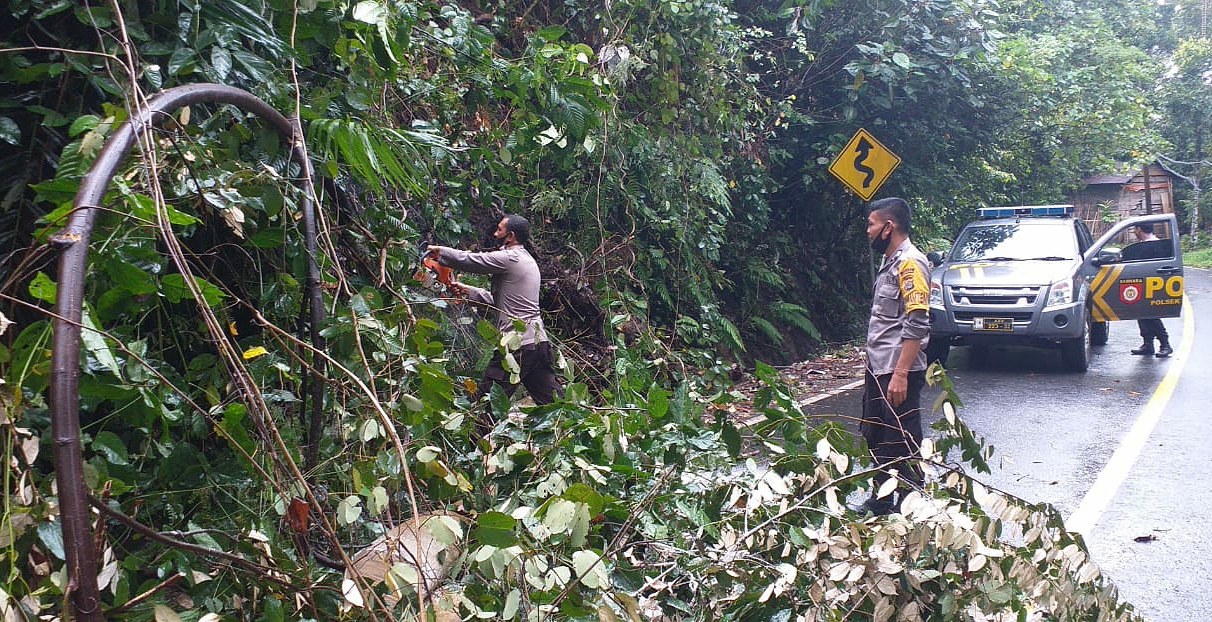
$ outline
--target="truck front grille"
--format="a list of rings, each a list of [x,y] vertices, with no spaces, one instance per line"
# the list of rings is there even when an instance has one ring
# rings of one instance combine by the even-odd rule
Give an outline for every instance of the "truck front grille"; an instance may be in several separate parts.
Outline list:
[[[1035,287],[1009,288],[953,287],[950,290],[952,304],[958,306],[1006,306],[1024,308],[1033,308],[1038,297],[1043,294],[1043,288]]]
[[[1028,312],[1007,312],[997,311],[995,316],[1000,317],[1011,318],[1017,323],[1031,322],[1034,313]],[[991,312],[960,312],[958,311],[954,313],[955,320],[963,322],[969,322],[978,317],[990,317]]]

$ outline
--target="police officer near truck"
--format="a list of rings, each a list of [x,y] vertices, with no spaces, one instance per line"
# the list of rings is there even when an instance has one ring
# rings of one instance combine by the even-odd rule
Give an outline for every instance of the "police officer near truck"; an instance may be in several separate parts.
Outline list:
[[[1174,353],[1170,343],[1168,332],[1160,318],[1137,319],[1139,332],[1142,338],[1142,345],[1130,351],[1132,355],[1145,356],[1155,356],[1159,358],[1166,358]],[[1133,229],[1138,242],[1158,241],[1158,237],[1154,234],[1154,225],[1150,221],[1135,225]],[[1159,341],[1159,347],[1155,353],[1154,340]]]
[[[911,241],[911,210],[904,198],[890,197],[868,204],[867,235],[873,250],[881,255],[882,262],[875,279],[866,346],[866,368],[861,431],[878,469],[872,496],[861,506],[860,511],[883,516],[897,510],[907,493],[922,486],[923,476],[917,457],[923,436],[921,417],[921,392],[924,385],[927,363],[925,351],[929,336],[929,262]],[[894,494],[879,498],[876,493],[889,478],[894,468],[901,482]]]

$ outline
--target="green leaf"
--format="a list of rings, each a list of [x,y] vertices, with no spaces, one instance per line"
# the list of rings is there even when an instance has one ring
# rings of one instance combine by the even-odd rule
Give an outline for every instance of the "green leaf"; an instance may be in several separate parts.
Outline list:
[[[422,463],[426,463],[434,461],[441,453],[441,449],[434,446],[426,446],[417,450],[416,456],[418,461]]]
[[[159,90],[163,84],[164,78],[159,64],[148,64],[143,69],[143,76],[151,87],[156,90]]]
[[[583,483],[574,483],[566,489],[562,495],[566,499],[575,502],[584,503],[589,509],[591,515],[595,516],[601,513],[604,508],[604,499],[602,495],[589,486]]]
[[[374,440],[383,436],[383,432],[380,424],[377,419],[369,419],[365,421],[361,427],[359,438],[364,443]]]
[[[517,520],[511,516],[502,512],[496,511],[489,511],[481,514],[477,517],[477,526],[481,528],[500,530],[512,530],[516,527]]]
[[[564,37],[567,32],[567,29],[561,26],[548,26],[538,30],[536,34],[540,38],[548,42],[554,42]]]
[[[463,530],[461,524],[453,516],[443,514],[442,515],[432,516],[424,522],[424,526],[437,541],[447,546],[455,544],[463,539]]]
[[[156,603],[153,608],[155,622],[181,622],[183,618],[172,609],[162,604]]]
[[[721,431],[721,436],[730,455],[734,458],[739,458],[742,446],[742,438],[738,429],[730,422],[726,421],[722,424]]]
[[[577,575],[584,586],[594,589],[604,589],[610,586],[609,574],[599,555],[593,551],[584,550],[573,553],[573,564]]]
[[[367,506],[372,515],[378,515],[389,505],[389,496],[385,487],[381,486],[377,486],[372,489],[371,493],[367,498]]]
[[[511,620],[515,618],[520,606],[520,601],[521,595],[519,589],[512,589],[507,596],[501,613],[502,619]]]
[[[120,367],[117,358],[104,337],[100,334],[87,304],[82,310],[81,331],[81,340],[87,353],[116,377],[122,379]]]
[[[281,600],[273,597],[265,598],[265,609],[263,617],[258,622],[285,622],[286,618],[286,608]]]
[[[146,195],[131,193],[123,193],[133,216],[152,222],[157,222],[156,206],[153,199]],[[175,226],[186,226],[201,222],[195,216],[178,210],[166,203],[164,207],[169,223]]]
[[[495,325],[485,320],[479,320],[476,325],[477,333],[486,341],[491,342],[495,342],[500,334]]]
[[[224,410],[220,427],[230,438],[230,442],[234,443],[248,455],[252,455],[255,448],[254,444],[248,433],[244,423],[247,413],[247,408],[242,404],[230,404]]]
[[[124,444],[114,433],[107,431],[102,431],[95,436],[91,444],[92,449],[104,456],[109,463],[117,465],[129,465],[127,449]]]
[[[191,48],[185,47],[175,49],[168,60],[168,73],[172,76],[183,75],[192,72],[195,65],[194,52]]]
[[[555,499],[548,506],[545,514],[543,518],[543,524],[549,529],[552,534],[563,534],[568,533],[574,522],[577,506],[575,503],[562,499]]]
[[[47,521],[39,524],[37,531],[39,539],[51,554],[61,560],[65,560],[65,554],[61,524],[59,521]]]
[[[424,410],[424,402],[418,398],[410,394],[402,394],[400,398],[409,411],[418,412]]]
[[[347,526],[354,523],[362,514],[361,497],[357,495],[350,495],[340,501],[337,508],[337,520],[340,525]]]
[[[232,55],[227,49],[215,46],[211,51],[211,63],[213,67],[215,78],[221,81],[227,78],[231,71],[232,67]]]
[[[164,295],[171,303],[178,303],[184,300],[192,298],[190,291],[186,288],[184,278],[180,273],[172,273],[161,278],[161,287]],[[202,278],[194,276],[194,280],[201,293],[206,304],[211,307],[217,307],[227,295],[221,290]]]
[[[49,276],[42,272],[38,272],[36,276],[31,281],[28,287],[29,292],[35,299],[52,304],[56,302],[57,294],[57,284],[51,280]]]
[[[376,24],[385,19],[386,9],[381,3],[371,0],[364,0],[356,5],[352,12],[352,18],[356,20],[369,24]]]
[[[647,397],[649,415],[654,419],[662,419],[668,412],[669,408],[668,393],[654,383],[649,389]]]
[[[88,114],[90,115],[83,115],[74,120],[69,129],[69,135],[74,138],[87,131],[94,129],[99,124],[101,120],[99,116]],[[0,121],[1,126],[3,121]]]
[[[892,60],[899,67],[907,69],[911,67],[912,63],[908,55],[902,52],[897,52],[893,54]]]
[[[755,376],[761,380],[766,384],[771,385],[776,385],[781,384],[781,380],[778,371],[771,366],[758,360],[755,365]]]
[[[1001,605],[1005,604],[1011,601],[1013,597],[1013,588],[1008,583],[1000,586],[996,589],[988,592],[988,597],[991,602]]]
[[[490,511],[482,514],[477,518],[477,523],[472,535],[479,543],[500,548],[505,548],[516,545],[518,541],[515,533],[516,519],[504,513],[495,511]]]
[[[105,263],[106,272],[114,281],[116,285],[135,295],[146,295],[155,293],[157,288],[155,279],[152,275],[135,265],[118,259],[113,259]]]
[[[514,331],[510,331],[501,335],[499,342],[500,346],[508,351],[512,352],[518,350],[522,344],[522,334]]]

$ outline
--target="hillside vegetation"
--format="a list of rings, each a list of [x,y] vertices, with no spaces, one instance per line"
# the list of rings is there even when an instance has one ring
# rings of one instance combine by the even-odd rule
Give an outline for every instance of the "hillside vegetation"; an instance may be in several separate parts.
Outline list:
[[[953,411],[959,402],[939,372],[948,414],[927,451],[932,481],[893,522],[857,517],[844,501],[871,484],[866,453],[841,426],[805,417],[772,368],[862,334],[871,276],[862,205],[825,168],[860,126],[904,160],[879,194],[910,198],[919,245],[938,246],[981,204],[1055,203],[1095,171],[1131,170],[1161,152],[1182,162],[1201,162],[1212,46],[1197,34],[1201,15],[1137,1],[929,0],[826,1],[570,0],[432,2],[305,0],[114,1],[11,0],[0,50],[0,353],[6,466],[0,607],[7,620],[67,617],[143,620],[412,619],[424,606],[465,619],[937,620],[1134,618],[1051,508],[1008,497],[971,479],[990,454]],[[552,406],[518,409],[485,440],[475,433],[477,367],[510,340],[426,281],[418,261],[423,242],[487,249],[502,213],[522,213],[534,223],[544,279],[543,309],[560,348],[568,395]],[[87,535],[72,533],[61,492],[50,355],[63,227],[84,177],[120,126],[162,91],[207,82],[243,89],[295,120],[302,133],[285,141],[276,126],[234,105],[196,102],[157,118],[107,188],[88,242],[78,392]],[[770,420],[744,452],[741,432],[724,413],[741,399]],[[99,609],[84,606],[71,562],[94,559]],[[412,541],[431,543],[429,557],[369,554]],[[743,369],[761,378],[757,396],[738,396],[729,386]],[[312,205],[318,230],[312,252],[306,243]]]

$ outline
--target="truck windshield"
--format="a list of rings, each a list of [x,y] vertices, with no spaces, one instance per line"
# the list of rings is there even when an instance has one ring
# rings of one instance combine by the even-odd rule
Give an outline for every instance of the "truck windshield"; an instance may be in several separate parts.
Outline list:
[[[970,226],[964,230],[956,243],[950,259],[954,261],[1021,261],[1045,259],[1054,261],[1076,257],[1078,253],[1072,226],[1068,221],[1056,221],[1045,223],[1017,222]]]

